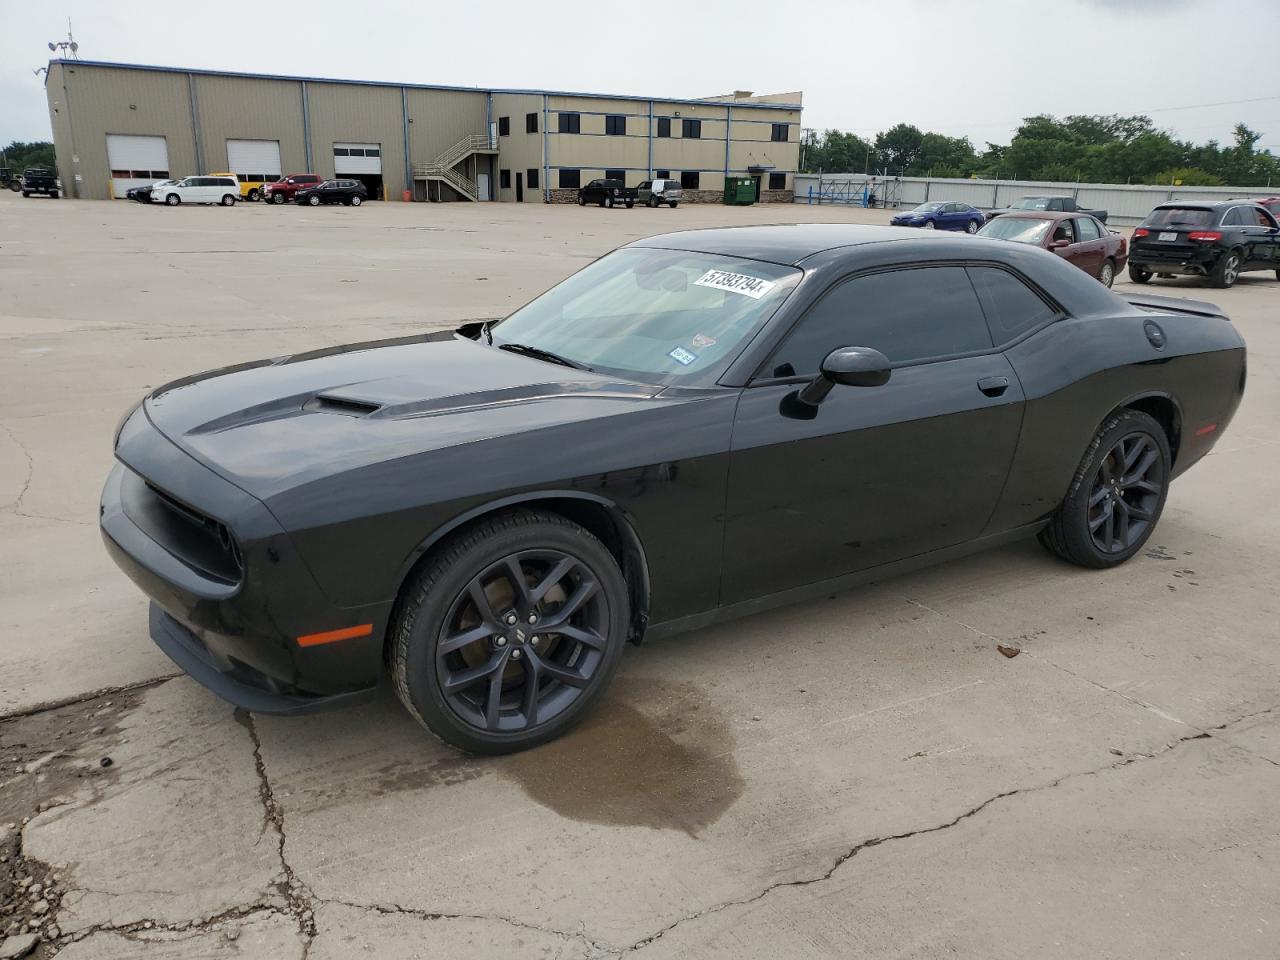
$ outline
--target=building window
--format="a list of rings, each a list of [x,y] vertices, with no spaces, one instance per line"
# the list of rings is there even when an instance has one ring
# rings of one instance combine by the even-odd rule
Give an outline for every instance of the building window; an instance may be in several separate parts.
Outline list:
[[[682,189],[699,189],[699,171],[682,171],[680,176]]]
[[[786,190],[786,173],[769,173],[768,186],[769,190]]]
[[[787,142],[789,139],[789,125],[785,123],[772,123],[772,129],[771,140],[774,142]]]
[[[558,117],[558,132],[562,134],[576,134],[580,133],[580,114],[576,113],[559,112]]]
[[[500,169],[500,189],[511,189],[511,171],[508,169]]]
[[[526,179],[528,187],[532,189],[535,189],[539,187],[539,170],[536,168],[529,168],[526,172]]]
[[[655,173],[655,179],[669,179],[671,175],[669,170],[656,170]]]
[[[667,138],[671,136],[671,119],[667,117],[659,117],[657,123],[657,136],[661,138]]]
[[[626,136],[626,117],[622,115],[608,115],[606,118],[606,135],[613,136]]]
[[[334,147],[334,157],[339,156],[349,156],[351,151],[347,148]]]
[[[696,139],[701,137],[701,120],[686,118],[682,120],[682,137]]]
[[[510,135],[510,117],[500,117],[498,121],[498,130],[499,136],[506,136]]]
[[[536,112],[526,113],[526,133],[538,133],[538,115]]]
[[[580,170],[576,169],[561,169],[559,172],[559,188],[571,188],[575,189],[580,187]],[[562,118],[565,115],[561,114]]]
[[[625,184],[626,174],[625,170],[617,169],[605,171],[605,178],[607,179],[623,181]]]

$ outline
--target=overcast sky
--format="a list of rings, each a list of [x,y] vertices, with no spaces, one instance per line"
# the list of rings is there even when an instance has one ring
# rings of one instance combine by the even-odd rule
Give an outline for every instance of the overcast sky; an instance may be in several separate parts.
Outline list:
[[[984,143],[1007,142],[1020,117],[1037,113],[1070,114],[1146,113],[1182,138],[1227,140],[1234,122],[1243,121],[1264,134],[1261,144],[1280,154],[1280,0],[898,0],[871,4],[848,0],[641,3],[419,2],[305,0],[295,4],[110,4],[80,0],[0,0],[0,141],[51,139],[43,81],[31,73],[49,60],[48,41],[65,39],[68,14],[84,59],[287,74],[492,87],[529,87],[692,98],[748,88],[757,92],[804,91],[804,126],[851,130],[867,136],[900,121]]]

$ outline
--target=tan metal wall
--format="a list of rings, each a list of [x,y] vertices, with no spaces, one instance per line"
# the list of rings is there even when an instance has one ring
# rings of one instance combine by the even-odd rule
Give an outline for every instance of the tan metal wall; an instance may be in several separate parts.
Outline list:
[[[406,187],[402,105],[400,88],[313,82],[306,83],[309,99],[314,171],[328,179],[334,176],[334,143],[347,142],[378,143],[381,149],[383,183],[388,198],[399,198]]]
[[[55,150],[57,171],[66,193],[72,195],[72,188],[75,171],[72,164],[73,151],[71,131],[70,113],[66,96],[63,90],[64,73],[61,64],[52,64],[49,69],[46,79],[46,95],[49,107]]]
[[[410,148],[414,162],[430,162],[447,149],[465,137],[484,134],[486,130],[487,94],[481,91],[440,91],[407,88],[406,93],[410,126]]]
[[[544,179],[543,160],[543,96],[535,94],[493,94],[493,117],[495,124],[503,117],[510,117],[510,135],[498,139],[499,154],[495,166],[495,199],[502,201],[516,201],[516,173],[522,174],[525,180],[524,202],[541,202],[543,198]],[[526,133],[526,117],[530,112],[537,115],[538,128],[536,133]],[[510,187],[501,188],[501,173],[504,169],[510,171]],[[528,187],[529,170],[537,171],[537,187]]]
[[[125,134],[165,136],[172,177],[198,173],[187,74],[95,67],[65,64],[57,72],[50,70],[50,88],[60,78],[65,84],[65,100],[69,102],[70,124],[75,133],[69,159],[59,156],[60,172],[65,164],[72,172],[63,184],[72,196],[94,199],[108,199],[110,174],[106,142],[106,134]],[[72,189],[76,169],[82,178]]]
[[[283,175],[312,171],[307,170],[302,111],[301,84],[296,81],[215,76],[195,74],[194,80],[203,151],[204,172],[226,171],[242,173],[251,171],[229,171],[227,150],[227,139],[279,140]]]

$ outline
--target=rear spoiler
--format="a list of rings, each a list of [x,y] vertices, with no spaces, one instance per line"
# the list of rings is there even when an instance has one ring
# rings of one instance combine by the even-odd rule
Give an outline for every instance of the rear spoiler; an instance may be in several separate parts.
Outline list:
[[[1225,320],[1229,319],[1222,309],[1209,302],[1150,294],[1126,295],[1124,299],[1131,305],[1141,310],[1184,314],[1217,318]]]

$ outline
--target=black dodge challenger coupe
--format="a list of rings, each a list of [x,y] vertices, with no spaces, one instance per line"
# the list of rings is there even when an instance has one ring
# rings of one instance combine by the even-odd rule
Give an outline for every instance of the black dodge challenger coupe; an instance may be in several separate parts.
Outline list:
[[[190,377],[156,389],[121,421],[101,506],[101,528],[111,556],[151,599],[150,635],[189,675],[249,711],[297,713],[367,698],[386,672],[409,712],[446,742],[470,751],[499,754],[532,746],[565,732],[606,689],[627,643],[705,625],[1031,534],[1064,560],[1099,569],[1127,561],[1152,534],[1172,479],[1206,454],[1229,423],[1245,388],[1245,343],[1224,315],[1207,303],[1148,296],[1124,300],[1060,258],[1029,246],[887,227],[801,224],[683,232],[638,241],[601,258],[503,320],[433,334],[264,360]]]

